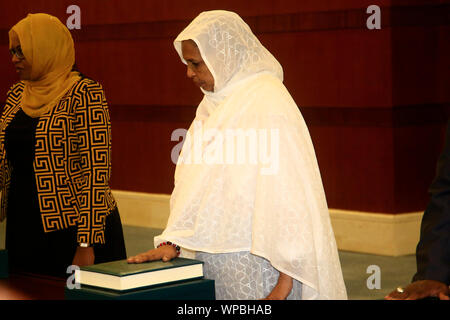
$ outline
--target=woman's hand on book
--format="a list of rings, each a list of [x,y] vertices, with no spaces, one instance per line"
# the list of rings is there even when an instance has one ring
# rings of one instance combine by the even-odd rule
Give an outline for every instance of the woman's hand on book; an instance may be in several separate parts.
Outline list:
[[[141,263],[149,261],[161,260],[165,262],[169,261],[177,257],[177,251],[173,246],[169,245],[165,245],[155,249],[153,249],[143,253],[128,258],[127,261],[129,263]]]

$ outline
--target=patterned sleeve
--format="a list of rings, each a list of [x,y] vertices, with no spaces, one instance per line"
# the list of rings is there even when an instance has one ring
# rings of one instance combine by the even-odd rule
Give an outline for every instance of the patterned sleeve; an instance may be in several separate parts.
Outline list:
[[[10,98],[14,100],[14,99],[18,99],[15,94],[11,94],[16,86],[14,84],[14,86],[10,88],[7,92],[6,98],[6,102],[4,106],[3,105],[1,110],[0,129],[0,189],[3,189],[5,182],[6,178],[5,177],[5,160],[6,162],[4,145],[5,131],[4,133],[5,127],[5,119],[7,108]]]
[[[19,82],[11,87],[8,91],[6,97],[6,101],[1,111],[0,126],[0,191],[4,189],[10,178],[9,173],[7,166],[5,150],[5,140],[6,119],[10,114],[13,109],[12,107],[18,104],[21,98],[21,95],[24,87],[23,83]],[[0,221],[4,220],[6,207],[0,210]],[[2,201],[2,206],[6,205],[6,201]]]
[[[85,87],[81,90],[82,94],[78,104],[75,108],[76,121],[75,122],[75,130],[78,136],[79,143],[78,148],[81,160],[80,163],[81,191],[77,198],[79,210],[77,241],[80,243],[88,243],[92,244],[105,242],[104,235],[104,230],[105,220],[109,210],[108,199],[109,182],[111,166],[111,129],[108,108],[102,86],[96,82],[92,81],[88,81]]]

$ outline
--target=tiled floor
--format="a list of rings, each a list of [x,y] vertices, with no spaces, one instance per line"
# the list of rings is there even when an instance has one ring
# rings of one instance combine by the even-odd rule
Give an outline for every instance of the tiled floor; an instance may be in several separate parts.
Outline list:
[[[348,298],[352,300],[363,300],[382,299],[388,293],[400,285],[404,285],[409,283],[416,270],[415,259],[414,255],[395,257],[390,257],[347,252],[341,251],[339,254],[345,282],[347,288]],[[127,254],[130,256],[153,248],[153,237],[161,232],[161,230],[136,227],[124,226],[124,232],[127,248]],[[376,277],[378,273],[378,283]]]
[[[390,257],[364,254],[340,251],[339,252],[344,279],[347,288],[348,298],[352,300],[365,300],[380,299],[400,285],[405,285],[411,282],[411,279],[416,271],[416,265],[415,256],[411,255],[398,257]],[[379,285],[375,280],[376,272],[379,274]]]

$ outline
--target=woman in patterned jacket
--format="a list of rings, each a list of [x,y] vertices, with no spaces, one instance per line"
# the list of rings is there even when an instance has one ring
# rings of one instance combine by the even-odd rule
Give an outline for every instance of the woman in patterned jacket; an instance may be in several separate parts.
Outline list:
[[[10,30],[9,35],[12,60],[20,79],[8,92],[0,123],[0,185],[2,193],[0,219],[6,219],[6,247],[8,251],[11,271],[21,271],[64,276],[69,265],[84,265],[126,258],[125,247],[119,214],[109,186],[111,167],[111,131],[107,103],[101,85],[73,70],[75,59],[74,43],[69,30],[55,17],[45,14],[30,14]]]
[[[218,10],[200,13],[175,39],[174,45],[183,63],[187,65],[187,74],[204,94],[182,148],[175,172],[175,186],[171,196],[170,215],[165,231],[155,238],[156,249],[129,258],[130,264],[157,259],[170,260],[178,254],[188,257],[193,251],[197,259],[204,261],[205,276],[215,280],[216,299],[347,299],[346,291],[319,170],[309,133],[297,106],[283,84],[283,71],[281,65],[259,41],[244,21],[236,13]]]

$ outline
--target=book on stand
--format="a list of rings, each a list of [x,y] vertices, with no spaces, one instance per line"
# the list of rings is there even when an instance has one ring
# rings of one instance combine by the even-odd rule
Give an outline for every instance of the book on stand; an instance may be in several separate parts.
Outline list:
[[[140,288],[188,280],[199,279],[203,278],[203,262],[198,260],[182,258],[179,257],[167,262],[160,261],[153,261],[136,264],[130,264],[125,260],[121,260],[81,267],[80,269],[75,271],[75,283],[79,283],[82,286],[89,286],[118,291],[125,291]]]

